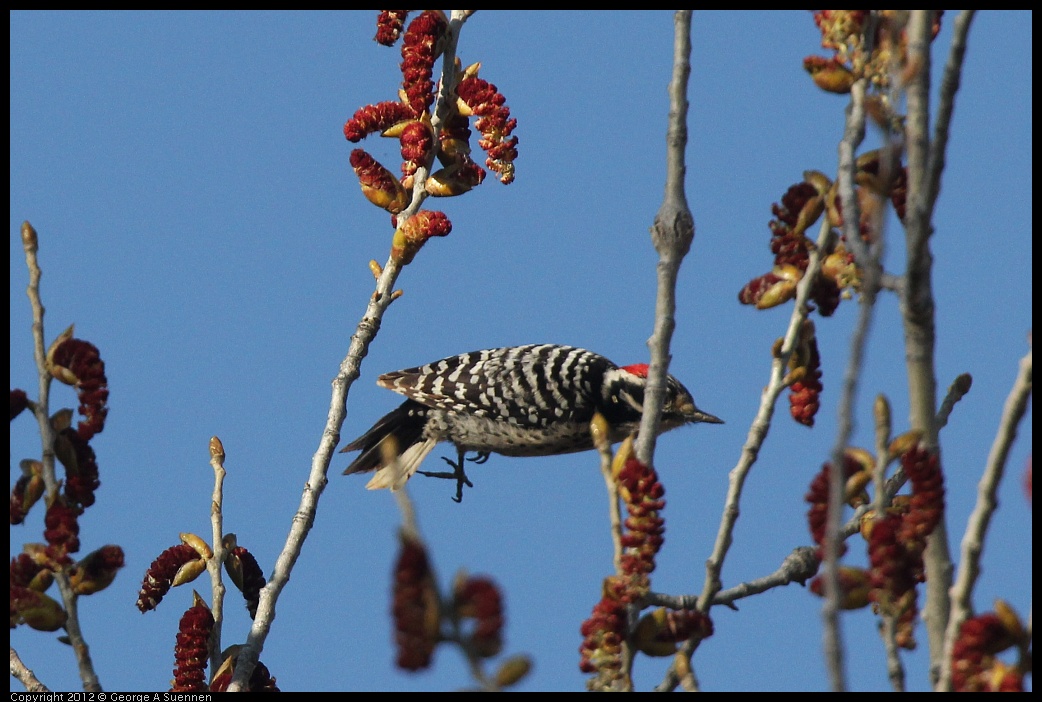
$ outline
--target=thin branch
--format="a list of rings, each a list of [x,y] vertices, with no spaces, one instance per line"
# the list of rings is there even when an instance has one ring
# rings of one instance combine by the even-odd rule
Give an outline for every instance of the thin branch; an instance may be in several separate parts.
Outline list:
[[[239,691],[244,688],[258,660],[274,618],[276,601],[288,581],[293,567],[299,557],[304,542],[314,522],[318,501],[328,481],[327,472],[340,438],[340,430],[346,417],[346,402],[351,385],[360,375],[361,364],[379,330],[384,313],[397,296],[393,294],[394,285],[401,271],[401,264],[390,255],[377,280],[376,288],[350,342],[349,349],[332,384],[332,390],[327,419],[318,447],[312,459],[311,469],[285,544],[276,561],[272,576],[262,590],[253,626],[239,654],[234,677],[227,691]],[[449,22],[442,59],[442,78],[432,125],[435,134],[447,110],[446,105],[455,84],[455,55],[460,29],[469,15],[468,11],[454,10]],[[425,185],[430,170],[421,166],[414,174],[413,200],[397,217],[403,222],[416,213],[426,196]]]
[[[940,183],[946,160],[946,151],[956,95],[960,85],[969,29],[976,11],[972,10],[963,10],[957,15],[953,25],[953,34],[948,58],[941,81],[937,119],[934,126],[932,147],[929,161],[927,195],[927,202],[932,212],[940,191]]]
[[[32,670],[26,667],[20,658],[13,646],[10,649],[10,672],[11,676],[23,684],[27,692],[51,692],[46,686],[36,678]],[[12,694],[12,698],[16,697]]]
[[[622,557],[623,553],[622,538],[622,522],[620,501],[617,483],[613,475],[612,468],[613,459],[610,442],[606,440],[599,442],[595,441],[600,458],[601,471],[605,481],[608,500],[610,527],[613,545],[613,567],[617,575],[622,575]]]
[[[825,534],[825,597],[822,608],[824,627],[824,649],[833,692],[846,690],[843,643],[840,630],[841,592],[839,584],[839,561],[842,539],[842,510],[845,499],[844,452],[850,444],[854,428],[854,409],[863,360],[873,316],[882,272],[881,263],[885,246],[885,230],[882,219],[884,207],[876,206],[872,210],[875,214],[869,228],[874,235],[861,260],[862,280],[857,322],[851,336],[849,360],[844,375],[839,399],[836,437],[831,454],[828,505]],[[864,131],[863,109],[858,106],[864,95],[863,90],[864,80],[858,80],[853,91],[846,132],[839,148],[841,162],[854,144],[848,144],[846,139],[859,137]],[[860,238],[861,216],[855,197],[851,197],[852,210],[847,210],[844,202],[844,229],[847,241]],[[842,197],[847,197],[846,187],[851,174],[841,167]],[[860,115],[861,124],[851,124]]]
[[[224,466],[225,455],[223,446],[218,437],[214,436],[209,441],[210,464],[214,472],[215,479],[211,505],[212,546],[213,554],[206,564],[211,580],[212,598],[211,611],[214,621],[210,639],[210,671],[217,671],[222,663],[221,657],[222,649],[221,643],[223,619],[223,606],[226,590],[222,577],[222,568],[228,552],[224,541],[223,522],[223,484],[226,474]]]
[[[745,582],[717,593],[712,604],[726,606],[735,610],[734,602],[740,599],[758,594],[777,587],[786,586],[795,582],[802,585],[816,573],[820,563],[816,556],[814,547],[805,546],[794,549],[784,560],[777,570],[768,575]],[[661,593],[650,593],[643,598],[644,606],[662,606],[674,609],[694,609],[698,603],[698,595],[669,595]]]
[[[405,486],[402,488],[393,492],[396,503],[402,516],[402,525],[401,527],[403,534],[422,543],[422,537],[419,530],[414,506]]]
[[[947,423],[950,415],[955,406],[970,389],[972,382],[972,377],[968,374],[959,374],[949,387],[945,397],[942,401],[935,420],[939,432]]]
[[[770,574],[718,592],[713,601],[713,605],[720,604],[731,606],[739,599],[761,593],[773,588],[796,583],[803,585],[818,571],[819,563],[814,547],[804,546],[795,549],[785,558],[777,570]]]
[[[934,11],[912,11],[907,29],[908,43],[908,65],[914,69],[907,90],[908,111],[905,138],[908,151],[908,192],[905,224],[907,257],[905,288],[902,300],[911,423],[912,428],[922,431],[926,445],[937,448],[935,342],[935,322],[932,286],[932,256],[929,250],[929,240],[933,233],[932,218],[945,158],[948,131],[964,53],[966,35],[972,14],[960,16],[942,86],[942,100],[933,145],[928,136],[931,56],[929,48]],[[944,652],[950,609],[949,591],[953,571],[944,513],[928,540],[924,558],[926,573],[926,602],[923,612],[930,647],[931,679],[935,686],[939,683],[945,663]]]
[[[968,520],[966,530],[962,539],[959,570],[951,591],[951,611],[945,636],[945,661],[950,661],[954,641],[963,622],[972,615],[972,592],[980,572],[980,559],[991,518],[998,504],[996,495],[1018,427],[1025,414],[1032,391],[1032,350],[1021,359],[1019,373],[1006,401],[1001,419],[978,488],[977,502]],[[950,665],[944,665],[938,688],[946,690],[950,687],[951,677]]]
[[[664,197],[651,228],[651,238],[659,257],[657,268],[658,285],[653,333],[647,343],[650,353],[650,362],[643,406],[644,410],[635,448],[636,457],[647,466],[652,466],[657,433],[670,359],[670,343],[675,326],[676,284],[679,269],[693,242],[695,231],[694,219],[687,202],[684,185],[686,172],[685,154],[688,138],[688,83],[691,71],[691,10],[679,10],[674,13],[674,36],[672,74],[668,90],[670,101],[666,137],[666,173]],[[632,686],[630,671],[633,655],[632,648],[627,640],[621,647],[626,681]],[[685,683],[690,688],[697,687],[688,656],[682,665]],[[636,607],[629,606],[630,622],[636,618]]]
[[[887,665],[887,672],[891,685],[892,690],[896,692],[905,692],[905,673],[896,642],[896,631],[897,617],[893,614],[881,614],[880,634],[883,639]]]
[[[843,234],[849,250],[854,254],[857,264],[863,267],[868,257],[867,247],[861,237],[860,228],[860,207],[854,188],[856,169],[856,153],[865,136],[865,105],[866,79],[859,79],[853,84],[850,94],[850,102],[846,109],[844,133],[838,145],[837,191],[843,214]]]
[[[680,266],[694,239],[694,220],[688,205],[684,189],[688,105],[687,92],[690,67],[691,42],[690,38],[691,10],[679,10],[674,15],[674,47],[672,76],[668,90],[670,101],[666,139],[666,177],[664,198],[656,215],[651,230],[652,241],[659,255],[658,270],[658,287],[653,335],[647,341],[651,357],[643,407],[650,410],[643,413],[635,450],[637,458],[646,465],[652,466],[657,431],[664,394],[665,380],[671,358],[669,348],[675,325],[675,287]]]

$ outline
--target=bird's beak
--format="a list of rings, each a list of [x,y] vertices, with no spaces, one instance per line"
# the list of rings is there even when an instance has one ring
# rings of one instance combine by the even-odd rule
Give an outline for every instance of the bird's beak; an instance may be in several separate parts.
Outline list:
[[[696,422],[718,424],[724,424],[723,420],[713,415],[695,408],[692,412],[684,414],[688,417],[690,422]]]

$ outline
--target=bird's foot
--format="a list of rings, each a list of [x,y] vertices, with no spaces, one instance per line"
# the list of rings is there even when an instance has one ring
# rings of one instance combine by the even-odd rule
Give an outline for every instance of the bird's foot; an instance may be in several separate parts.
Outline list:
[[[463,486],[473,487],[464,470],[464,460],[462,452],[458,461],[453,461],[445,456],[441,458],[455,470],[449,472],[418,471],[416,472],[428,477],[451,479],[457,480],[457,489],[456,496],[452,498],[456,503],[462,502]],[[487,453],[479,453],[475,459],[468,459],[482,464],[488,457]]]

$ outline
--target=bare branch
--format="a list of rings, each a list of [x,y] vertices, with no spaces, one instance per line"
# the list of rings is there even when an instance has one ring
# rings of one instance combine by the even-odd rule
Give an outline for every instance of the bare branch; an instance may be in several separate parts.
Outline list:
[[[932,147],[930,155],[927,192],[927,201],[932,212],[940,191],[940,180],[944,169],[950,125],[954,108],[955,96],[961,83],[961,72],[966,50],[969,29],[976,11],[972,10],[962,10],[953,23],[953,35],[949,55],[941,81],[937,119],[934,126]]]
[[[908,375],[911,427],[923,431],[926,445],[937,447],[935,343],[935,323],[932,287],[932,256],[929,250],[929,240],[933,233],[932,218],[945,158],[948,129],[965,51],[965,40],[972,14],[960,15],[942,86],[942,103],[935,131],[935,141],[931,145],[928,133],[931,58],[929,49],[933,20],[933,10],[911,11],[908,27],[908,64],[913,70],[907,88],[908,111],[905,134],[908,157],[908,191],[905,223],[907,258],[904,293],[902,297],[906,362]],[[936,687],[945,668],[944,651],[950,608],[949,592],[952,568],[944,514],[929,538],[924,556],[926,571],[926,602],[923,612],[930,647],[931,679]]]
[[[688,103],[687,96],[691,48],[690,35],[691,11],[682,10],[675,13],[673,72],[669,87],[670,105],[667,130],[666,171],[665,194],[651,230],[652,241],[659,255],[658,271],[658,290],[653,334],[647,342],[651,356],[643,408],[652,410],[643,413],[635,451],[638,459],[646,465],[652,465],[658,423],[664,396],[664,386],[670,360],[670,342],[675,326],[675,287],[680,266],[694,239],[694,220],[689,208],[684,190]]]
[[[222,649],[221,643],[223,619],[223,606],[226,590],[222,577],[222,568],[228,552],[224,542],[223,523],[223,484],[226,473],[224,466],[225,455],[223,446],[218,437],[214,436],[209,441],[210,464],[214,471],[215,478],[211,506],[212,545],[213,554],[206,564],[211,578],[212,600],[210,608],[214,621],[210,639],[210,671],[217,671],[222,663],[221,657]]]
[[[767,591],[776,587],[785,586],[795,582],[804,585],[806,581],[815,575],[819,566],[819,561],[815,554],[815,547],[804,546],[795,548],[784,560],[777,570],[770,574],[718,592],[713,601],[714,606],[720,604],[730,606],[737,600]]]
[[[885,228],[882,221],[883,207],[875,207],[876,216],[870,228],[873,234],[871,245],[866,248],[860,244],[861,254],[860,267],[863,272],[858,319],[851,336],[849,360],[844,374],[838,406],[837,432],[831,455],[828,504],[824,546],[825,558],[824,578],[826,586],[822,614],[824,622],[824,645],[827,664],[834,692],[846,689],[842,641],[840,631],[841,590],[839,584],[839,559],[842,540],[842,509],[845,497],[844,452],[850,444],[854,428],[853,416],[858,384],[882,272],[881,262],[885,248]],[[844,211],[844,229],[847,241],[860,240],[861,215],[852,188],[852,171],[844,167],[849,153],[857,144],[847,139],[860,140],[864,130],[864,111],[860,103],[864,96],[865,79],[857,81],[852,91],[845,135],[840,145],[840,189],[846,209],[848,196],[853,209]]]
[[[20,681],[24,686],[27,692],[51,692],[46,686],[36,678],[32,670],[26,667],[13,647],[10,647],[10,673],[12,677]]]

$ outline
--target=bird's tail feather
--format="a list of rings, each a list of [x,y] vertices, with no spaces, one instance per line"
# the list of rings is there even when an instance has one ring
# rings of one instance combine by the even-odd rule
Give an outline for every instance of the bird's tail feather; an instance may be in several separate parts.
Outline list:
[[[361,450],[361,454],[345,469],[344,475],[377,470],[377,474],[367,486],[371,489],[384,488],[399,489],[416,470],[422,461],[433,448],[436,442],[421,438],[426,420],[426,407],[412,400],[407,400],[397,408],[383,417],[364,434],[347,445],[341,452]]]
[[[424,459],[434,448],[437,442],[431,439],[421,441],[410,446],[400,455],[395,458],[388,464],[377,470],[365,487],[370,490],[390,488],[391,491],[396,491],[402,488],[407,481],[416,471]]]

